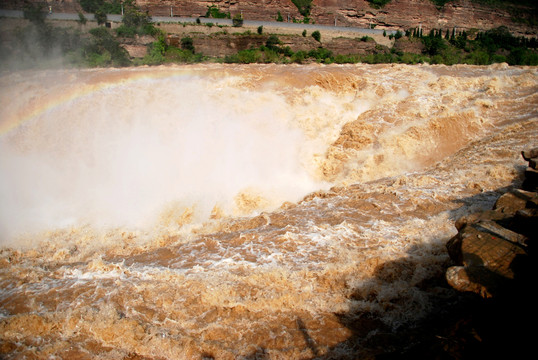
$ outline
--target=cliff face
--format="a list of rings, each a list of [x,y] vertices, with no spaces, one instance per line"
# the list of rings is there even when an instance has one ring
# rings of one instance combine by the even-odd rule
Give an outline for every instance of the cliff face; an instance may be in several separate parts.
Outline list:
[[[429,0],[393,0],[382,9],[373,9],[366,0],[313,0],[311,19],[317,24],[347,26],[367,27],[374,24],[380,28],[390,28],[405,29],[422,26],[426,31],[433,28],[451,29],[455,27],[459,29],[466,29],[477,28],[483,30],[505,25],[514,33],[536,35],[538,29],[511,20],[515,17],[533,13],[522,7],[501,9],[475,3],[470,0],[457,0],[449,3],[439,9]],[[203,16],[211,5],[218,6],[221,11],[236,14],[242,12],[245,18],[251,20],[275,20],[280,11],[284,21],[303,18],[290,0],[263,0],[259,1],[237,0],[192,1],[172,0],[137,0],[138,5],[150,11],[153,16],[170,16],[171,11],[174,16]]]
[[[484,30],[504,25],[508,27],[512,33],[536,36],[538,27],[525,24],[521,21],[513,22],[514,18],[523,19],[536,18],[536,8],[532,9],[513,5],[501,8],[494,8],[468,0],[457,0],[447,3],[443,8],[438,8],[429,0],[393,0],[381,9],[373,9],[366,0],[313,0],[311,18],[316,24],[364,27],[375,25],[379,28],[396,29],[406,29],[421,26],[426,32],[433,28],[451,29],[455,27],[459,29],[467,29],[476,28]],[[294,4],[289,0],[212,0],[198,1],[176,0],[136,0],[137,4],[143,9],[148,10],[152,16],[184,16],[193,17],[204,16],[209,6],[215,5],[223,12],[229,12],[233,15],[243,12],[245,19],[270,21],[276,19],[279,11],[285,21],[302,18]],[[81,10],[77,0],[48,0],[48,4],[57,12],[71,12]],[[25,0],[5,0],[1,8],[23,8]],[[29,0],[35,2],[42,2],[42,0]]]

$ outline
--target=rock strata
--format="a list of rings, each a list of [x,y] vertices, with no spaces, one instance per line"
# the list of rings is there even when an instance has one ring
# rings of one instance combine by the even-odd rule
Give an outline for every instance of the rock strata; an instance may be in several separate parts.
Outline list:
[[[367,0],[313,0],[309,19],[316,24],[361,27],[375,27],[379,29],[398,29],[402,30],[420,27],[426,32],[432,29],[450,29],[467,30],[474,29],[485,30],[506,25],[514,34],[536,36],[536,8],[526,5],[503,2],[494,6],[488,3],[464,0],[455,0],[447,2],[442,6],[437,6],[432,0],[393,0],[380,9],[374,8]],[[264,0],[260,1],[242,0],[200,0],[194,1],[172,0],[135,0],[136,4],[152,16],[187,17],[200,17],[205,15],[209,6],[217,6],[222,13],[241,14],[248,20],[275,21],[280,13],[284,21],[302,21],[303,17],[291,0]],[[82,10],[78,0],[48,0],[46,2],[53,12],[77,12]],[[21,9],[28,3],[43,3],[43,0],[4,0],[0,7],[6,9]]]
[[[536,192],[538,181],[536,174],[536,163],[538,159],[538,148],[522,152],[523,158],[530,163],[525,173],[525,180],[522,185],[522,189],[516,189],[501,196],[496,202],[492,210],[469,215],[457,220],[455,225],[459,233],[447,242],[447,249],[451,259],[455,262],[455,266],[450,267],[446,273],[447,282],[454,288],[460,291],[477,293],[486,298],[494,297],[505,293],[514,287],[523,286],[530,278],[536,263],[536,245],[538,234],[537,228],[538,220],[538,193]]]

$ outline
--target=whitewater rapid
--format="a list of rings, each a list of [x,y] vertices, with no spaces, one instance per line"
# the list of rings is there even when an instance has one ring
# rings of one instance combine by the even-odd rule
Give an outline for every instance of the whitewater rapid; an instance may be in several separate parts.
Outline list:
[[[110,359],[127,357],[179,359],[296,358],[368,356],[375,352],[367,340],[381,331],[390,332],[419,321],[433,311],[437,303],[454,295],[450,289],[428,279],[440,277],[449,260],[443,244],[455,233],[454,219],[467,213],[489,207],[500,193],[520,182],[524,166],[518,152],[536,144],[538,131],[538,72],[535,68],[509,67],[503,63],[487,67],[462,66],[350,65],[342,66],[208,65],[120,69],[33,71],[1,74],[0,89],[0,353],[9,358],[77,357]]]

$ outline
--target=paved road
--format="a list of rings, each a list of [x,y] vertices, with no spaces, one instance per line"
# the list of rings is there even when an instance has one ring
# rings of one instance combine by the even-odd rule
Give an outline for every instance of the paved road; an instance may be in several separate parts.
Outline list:
[[[382,34],[384,30],[363,28],[346,27],[311,24],[301,24],[285,22],[267,21],[244,20],[244,25],[255,27],[261,26],[268,27],[273,27],[277,26],[283,28],[314,31],[336,31],[355,32],[358,34]],[[197,18],[179,17],[170,17],[156,16],[152,18],[153,22],[188,23],[195,23]],[[78,20],[80,15],[73,13],[54,13],[46,15],[48,19],[59,20]],[[232,25],[232,19],[227,19],[199,18],[201,23],[212,23],[216,25]],[[23,12],[16,10],[4,10],[0,9],[0,17],[23,18]],[[106,16],[108,20],[116,22],[121,22],[122,15],[111,14]],[[85,14],[86,19],[94,19],[94,14]],[[393,34],[397,31],[388,30],[386,34]]]

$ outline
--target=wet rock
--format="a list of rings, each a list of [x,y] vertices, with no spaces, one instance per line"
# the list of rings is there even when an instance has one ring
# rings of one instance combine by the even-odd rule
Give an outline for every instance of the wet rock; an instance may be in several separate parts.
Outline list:
[[[505,279],[484,267],[482,266],[454,266],[447,269],[446,277],[449,284],[456,289],[463,292],[473,292],[479,294],[485,298],[490,298],[495,294],[499,293],[499,288],[506,283]]]
[[[536,267],[536,253],[538,214],[538,193],[527,189],[535,189],[538,177],[535,169],[529,167],[525,173],[526,179],[522,186],[525,190],[518,189],[500,196],[491,210],[465,216],[457,220],[455,225],[459,233],[448,241],[447,248],[450,257],[456,265],[449,268],[446,273],[446,279],[451,286],[459,291],[476,293],[486,298],[493,297],[503,294],[515,287],[528,286],[525,284],[533,278],[533,271]],[[522,152],[523,158],[530,163],[538,156],[538,147]]]
[[[499,231],[493,222],[481,222],[465,226],[455,237],[448,242],[447,247],[450,257],[457,262],[457,268],[447,272],[447,281],[456,289],[462,291],[471,291],[476,292],[485,297],[490,297],[497,294],[499,290],[504,287],[506,280],[514,280],[518,275],[515,269],[522,268],[518,264],[528,257],[524,247],[518,242],[524,242],[525,237],[505,229]]]
[[[518,189],[513,191],[506,193],[499,197],[493,207],[493,210],[506,214],[514,215],[518,211],[524,209],[528,206],[528,202],[535,203],[535,205],[538,201],[538,194],[535,192],[531,192]]]
[[[538,158],[538,147],[536,148],[534,148],[527,150],[522,151],[521,153],[525,161],[529,161],[534,158]]]

